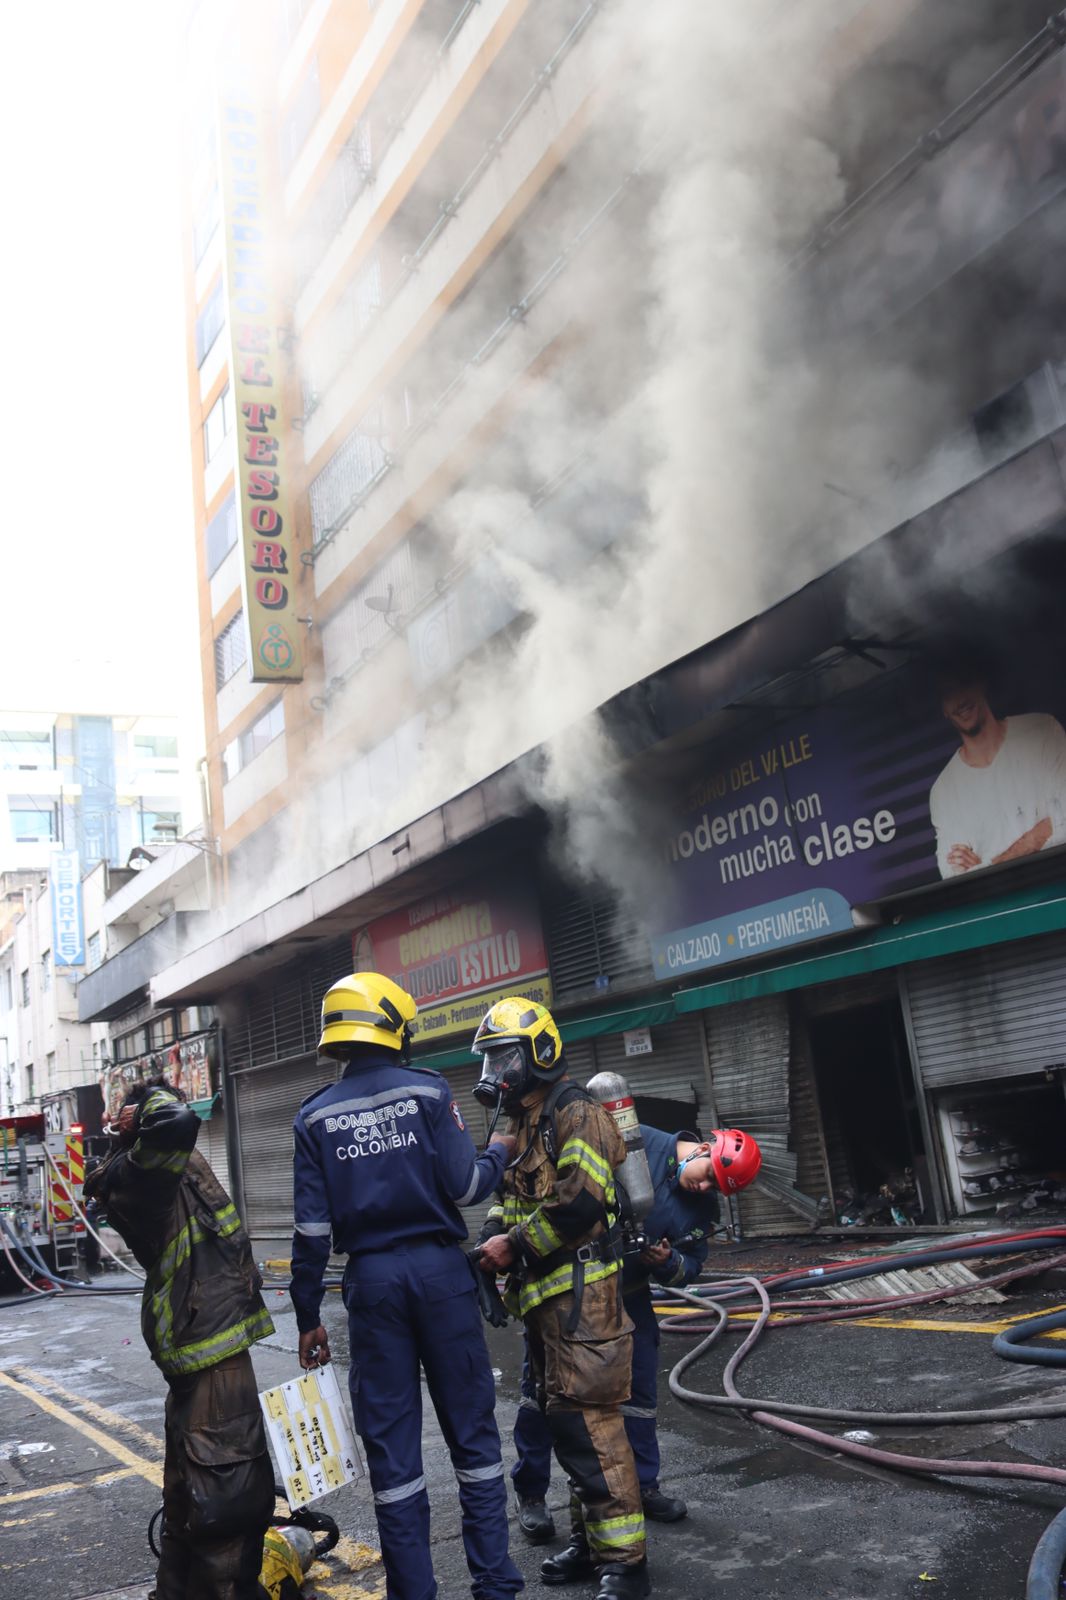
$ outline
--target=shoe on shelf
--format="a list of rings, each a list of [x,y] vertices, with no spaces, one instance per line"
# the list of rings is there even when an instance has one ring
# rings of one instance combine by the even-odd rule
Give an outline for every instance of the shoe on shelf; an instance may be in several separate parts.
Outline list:
[[[555,1527],[553,1518],[543,1499],[527,1498],[516,1491],[517,1520],[522,1533],[532,1543],[537,1544],[547,1542],[555,1537]]]
[[[646,1558],[637,1564],[623,1565],[612,1564],[601,1567],[599,1573],[599,1587],[596,1600],[643,1600],[652,1593]]]
[[[649,1520],[667,1523],[679,1521],[687,1515],[687,1504],[681,1499],[665,1495],[656,1487],[642,1490],[641,1499],[645,1517]]]
[[[541,1578],[546,1585],[559,1585],[580,1582],[594,1577],[596,1570],[587,1544],[583,1538],[572,1537],[571,1542],[565,1549],[545,1559],[541,1567]]]

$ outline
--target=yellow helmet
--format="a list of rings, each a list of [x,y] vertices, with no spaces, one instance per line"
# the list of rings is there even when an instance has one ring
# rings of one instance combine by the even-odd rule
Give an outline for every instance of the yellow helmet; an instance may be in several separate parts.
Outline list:
[[[529,1063],[535,1077],[549,1080],[559,1075],[562,1064],[562,1038],[550,1011],[537,1002],[520,997],[507,997],[494,1004],[481,1022],[472,1045],[472,1053],[479,1054],[504,1045],[525,1042],[528,1047]]]
[[[318,1051],[328,1055],[347,1055],[346,1046],[359,1043],[372,1044],[398,1051],[404,1050],[408,1037],[408,1026],[417,1014],[417,1005],[413,998],[391,979],[375,972],[361,972],[348,975],[337,982],[327,991],[322,1004],[322,1030]]]

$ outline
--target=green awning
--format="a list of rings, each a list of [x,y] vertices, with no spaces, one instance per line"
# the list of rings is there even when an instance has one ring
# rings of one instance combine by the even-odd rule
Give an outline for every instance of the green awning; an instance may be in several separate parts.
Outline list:
[[[217,1091],[214,1096],[207,1099],[188,1101],[189,1108],[193,1110],[201,1120],[205,1121],[210,1119],[213,1113],[221,1104],[221,1094]]]
[[[797,955],[754,971],[677,992],[673,997],[678,1014],[698,1011],[1032,937],[1066,929],[1066,885],[1056,884],[999,900],[947,910],[900,925],[880,927],[818,949],[817,953]]]
[[[624,1009],[618,1008],[609,1011],[585,1012],[573,1017],[558,1019],[564,1044],[645,1026],[657,1026],[673,1020],[676,1014],[673,998],[640,1002]],[[437,1071],[445,1071],[465,1065],[472,1066],[476,1063],[468,1044],[456,1049],[414,1056],[411,1063],[417,1067]]]
[[[601,1008],[558,1019],[564,1044],[638,1028],[662,1026],[682,1015],[1022,939],[1066,929],[1066,884],[1059,883],[993,901],[945,910],[904,923],[865,930],[814,946],[807,945],[766,965],[678,992],[665,998],[645,998],[625,1007]],[[439,1071],[475,1063],[467,1042],[462,1047],[415,1057],[415,1065]]]

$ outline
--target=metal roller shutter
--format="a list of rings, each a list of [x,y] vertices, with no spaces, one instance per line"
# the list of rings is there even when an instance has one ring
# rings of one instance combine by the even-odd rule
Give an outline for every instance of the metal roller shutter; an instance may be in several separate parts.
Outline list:
[[[293,1231],[292,1157],[292,1122],[302,1100],[337,1078],[335,1066],[312,1055],[300,1062],[242,1072],[233,1078],[237,1093],[247,1230],[255,1242],[285,1244],[287,1254]]]
[[[226,1135],[226,1120],[224,1114],[216,1110],[210,1118],[202,1125],[196,1147],[208,1162],[218,1180],[227,1193],[231,1193]]]
[[[709,1112],[708,1085],[698,1018],[685,1018],[650,1030],[653,1048],[650,1054],[626,1058],[624,1034],[603,1035],[595,1039],[596,1071],[616,1071],[625,1078],[632,1095],[675,1100],[694,1107],[693,1118],[700,1126],[707,1121]]]
[[[613,993],[654,980],[648,936],[607,897],[589,897],[551,881],[544,890],[544,921],[553,993],[557,1002],[582,996],[599,995],[603,978],[608,979]]]
[[[738,1127],[754,1135],[763,1153],[763,1173],[757,1183],[737,1198],[742,1226],[749,1233],[795,1232],[798,1208],[816,1214],[816,1208],[796,1192],[797,1160],[790,1146],[790,1024],[785,997],[775,996],[727,1007],[705,1014],[715,1102],[721,1125]],[[781,1197],[787,1194],[798,1197],[792,1206]]]
[[[903,973],[916,1059],[925,1085],[933,1088],[1015,1076],[1066,1063],[1066,939],[1059,933],[908,967]]]

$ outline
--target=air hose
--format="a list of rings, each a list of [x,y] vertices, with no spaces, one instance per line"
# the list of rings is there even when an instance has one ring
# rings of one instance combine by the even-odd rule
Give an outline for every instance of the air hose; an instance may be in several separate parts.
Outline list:
[[[64,1293],[87,1295],[121,1295],[142,1293],[140,1288],[117,1285],[108,1286],[84,1284],[74,1280],[65,1279],[48,1269],[39,1256],[36,1262],[24,1247],[6,1219],[0,1215],[0,1228],[23,1261],[32,1273],[43,1277]]]

